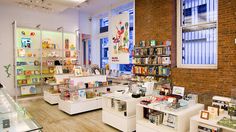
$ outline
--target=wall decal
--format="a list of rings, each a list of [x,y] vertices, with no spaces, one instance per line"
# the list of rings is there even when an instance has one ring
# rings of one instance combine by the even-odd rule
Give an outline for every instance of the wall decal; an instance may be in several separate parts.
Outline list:
[[[7,78],[8,78],[12,75],[9,73],[9,70],[11,66],[11,64],[7,64],[9,65],[4,66],[6,74],[7,74]]]

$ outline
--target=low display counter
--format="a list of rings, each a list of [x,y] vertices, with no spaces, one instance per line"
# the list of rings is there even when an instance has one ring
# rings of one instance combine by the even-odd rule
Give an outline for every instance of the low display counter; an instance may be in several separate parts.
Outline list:
[[[107,124],[120,130],[126,132],[130,132],[135,131],[136,113],[136,105],[140,99],[141,98],[132,98],[130,95],[126,94],[122,94],[110,93],[112,94],[103,95],[102,100],[102,121]]]

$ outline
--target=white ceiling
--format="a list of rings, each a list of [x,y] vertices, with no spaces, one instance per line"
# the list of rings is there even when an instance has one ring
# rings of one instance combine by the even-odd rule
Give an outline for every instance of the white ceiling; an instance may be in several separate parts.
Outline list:
[[[75,7],[80,4],[86,1],[87,0],[0,0],[0,3],[15,4],[19,6],[28,8],[33,9],[45,11],[60,12],[65,10],[66,9]]]
[[[98,13],[96,12],[101,12],[104,10],[106,10],[114,6],[114,5],[118,5],[121,3],[129,2],[131,0],[0,0],[0,3],[15,4],[16,4],[19,6],[25,7],[33,9],[40,10],[56,12],[60,12],[65,10],[69,8],[79,9],[81,11],[87,13],[91,15]]]
[[[118,5],[122,3],[126,3],[130,1],[131,0],[88,0],[88,2],[84,3],[79,6],[79,10],[83,12],[89,13],[91,15],[95,14],[99,12],[103,12],[101,11],[109,9],[112,7],[116,5]]]

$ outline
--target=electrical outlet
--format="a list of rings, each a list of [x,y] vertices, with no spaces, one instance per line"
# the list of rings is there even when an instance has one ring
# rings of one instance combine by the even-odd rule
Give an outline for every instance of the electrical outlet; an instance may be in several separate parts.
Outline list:
[[[235,45],[236,43],[236,37],[235,39]]]

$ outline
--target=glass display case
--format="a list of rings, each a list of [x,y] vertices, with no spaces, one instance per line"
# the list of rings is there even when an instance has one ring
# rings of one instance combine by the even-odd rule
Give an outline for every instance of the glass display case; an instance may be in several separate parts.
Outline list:
[[[3,132],[20,132],[31,131],[35,131],[39,132],[42,130],[42,126],[41,126],[31,117],[27,111],[13,100],[12,97],[10,97],[4,89],[0,89],[0,123],[1,123],[0,127],[0,131]]]

